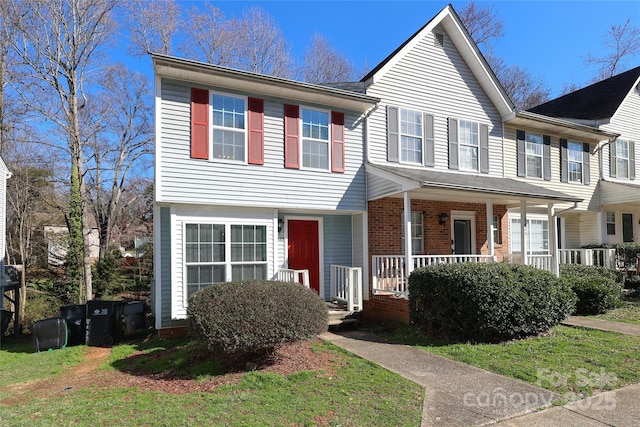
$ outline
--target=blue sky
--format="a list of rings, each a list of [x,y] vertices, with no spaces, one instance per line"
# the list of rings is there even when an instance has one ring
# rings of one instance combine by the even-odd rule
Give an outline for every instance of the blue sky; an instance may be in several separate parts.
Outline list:
[[[633,26],[640,27],[640,0],[604,1],[498,1],[491,2],[476,1],[478,5],[494,4],[499,18],[503,21],[505,36],[495,42],[496,53],[504,58],[508,65],[517,64],[543,80],[550,87],[552,98],[559,95],[565,83],[574,83],[580,86],[585,86],[596,72],[595,68],[585,66],[584,59],[588,54],[598,55],[602,53],[604,36],[613,24],[622,25],[629,17]],[[378,0],[342,1],[275,1],[236,1],[225,0],[213,2],[227,17],[240,16],[245,9],[258,5],[275,19],[291,47],[295,58],[301,59],[314,33],[321,33],[337,49],[341,51],[356,65],[368,64],[371,69],[442,9],[448,2],[427,0],[417,1],[382,1]],[[640,65],[640,57],[634,57],[627,65],[627,69]],[[454,8],[460,9],[466,1],[452,1]],[[178,1],[184,5],[199,1]]]

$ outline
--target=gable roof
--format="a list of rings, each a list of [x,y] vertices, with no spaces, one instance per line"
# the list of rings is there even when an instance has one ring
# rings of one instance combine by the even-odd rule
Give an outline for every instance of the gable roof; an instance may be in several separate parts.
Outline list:
[[[361,80],[367,87],[381,78],[399,59],[405,55],[429,33],[439,25],[443,27],[459,52],[486,93],[503,117],[514,111],[515,107],[511,100],[459,17],[452,5],[448,4],[447,6],[402,44],[365,76]]]
[[[637,85],[640,78],[640,66],[635,68],[565,95],[532,108],[527,111],[548,116],[573,119],[592,120],[602,120],[611,118],[616,112],[627,95]]]

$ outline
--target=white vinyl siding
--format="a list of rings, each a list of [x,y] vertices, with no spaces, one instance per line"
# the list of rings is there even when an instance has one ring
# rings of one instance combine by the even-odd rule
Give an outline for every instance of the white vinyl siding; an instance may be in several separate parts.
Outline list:
[[[344,148],[345,172],[337,174],[322,174],[320,179],[318,170],[306,169],[284,169],[284,101],[266,98],[264,104],[264,165],[250,165],[239,162],[202,162],[190,158],[190,84],[161,78],[161,99],[156,99],[160,104],[161,120],[157,142],[161,146],[156,159],[160,185],[157,191],[157,202],[178,203],[196,203],[214,205],[227,205],[308,209],[339,210],[355,212],[366,210],[365,176],[363,169],[363,138],[361,113],[345,111],[345,135]]]
[[[367,94],[383,99],[380,105],[367,120],[367,133],[369,161],[378,164],[387,164],[387,106],[399,106],[415,111],[421,111],[433,115],[434,137],[434,169],[450,173],[448,166],[448,118],[454,117],[488,125],[489,176],[503,176],[502,121],[499,113],[442,27],[438,26],[436,30],[444,35],[444,48],[434,46],[434,33],[430,32],[416,44],[415,48],[397,61],[381,78],[367,89]]]

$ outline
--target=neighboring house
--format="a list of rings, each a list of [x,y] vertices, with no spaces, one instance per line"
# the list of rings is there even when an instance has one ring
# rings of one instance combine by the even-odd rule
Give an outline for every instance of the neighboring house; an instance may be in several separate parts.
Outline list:
[[[592,197],[588,215],[583,215],[578,224],[574,223],[575,230],[570,230],[567,223],[567,240],[577,247],[590,244],[611,244],[627,242],[640,242],[640,166],[636,160],[640,152],[640,66],[628,71],[547,102],[531,109],[532,112],[558,118],[593,127],[600,130],[615,133],[618,137],[604,142],[591,149],[598,154],[598,177],[597,190]]]
[[[371,297],[364,303],[364,314],[380,318],[408,320],[406,300],[406,276],[417,267],[438,263],[508,261],[531,264],[557,272],[556,227],[538,230],[538,212],[546,224],[555,223],[556,212],[583,201],[585,191],[574,191],[577,187],[558,185],[559,162],[554,158],[554,184],[544,185],[545,174],[538,180],[521,180],[515,172],[516,131],[520,129],[553,135],[553,144],[557,145],[560,138],[576,135],[585,143],[594,146],[605,137],[598,132],[585,126],[515,112],[514,106],[451,6],[447,6],[363,79],[364,93],[381,99],[378,107],[367,119],[368,246],[371,259]],[[533,251],[528,241],[535,242],[537,232],[545,233],[548,246],[544,252]],[[513,257],[512,252],[520,252],[521,245],[531,249],[523,256]]]
[[[378,100],[367,95],[272,77],[160,55],[152,55],[155,73],[156,130],[154,234],[155,283],[152,289],[153,309],[157,328],[168,334],[185,324],[189,296],[206,285],[222,281],[277,278],[280,269],[308,270],[311,287],[322,296],[329,298],[329,284],[332,265],[363,267],[366,262],[366,187],[363,153],[363,122]]]
[[[68,238],[69,234],[67,226],[52,225],[44,226],[44,235],[47,243],[48,251],[48,265],[53,266],[61,266],[65,263],[68,250]],[[99,258],[100,246],[99,233],[97,228],[85,229],[85,234],[87,235],[90,252],[90,258],[93,262]]]

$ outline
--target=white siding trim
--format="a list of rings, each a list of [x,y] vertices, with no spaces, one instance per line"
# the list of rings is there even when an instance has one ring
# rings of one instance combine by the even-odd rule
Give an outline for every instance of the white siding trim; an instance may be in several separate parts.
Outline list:
[[[155,103],[154,107],[155,111],[155,143],[154,166],[155,171],[154,194],[154,199],[156,202],[161,201],[162,175],[161,171],[162,145],[162,132],[161,130],[162,116],[161,78],[157,74],[154,80],[155,86],[155,91],[154,95]]]
[[[178,295],[178,289],[177,285],[179,282],[177,279],[177,271],[175,263],[177,246],[177,239],[174,238],[177,225],[175,209],[175,205],[170,207],[170,218],[171,242],[171,273],[171,319],[179,319],[186,318],[186,312],[184,316],[179,316],[178,308],[180,311],[184,310],[185,306],[181,300],[180,295]]]
[[[153,213],[153,220],[154,226],[153,231],[154,253],[154,310],[153,314],[155,317],[155,328],[159,330],[162,326],[162,312],[161,289],[162,282],[161,267],[161,231],[160,208],[157,204],[154,204]]]

